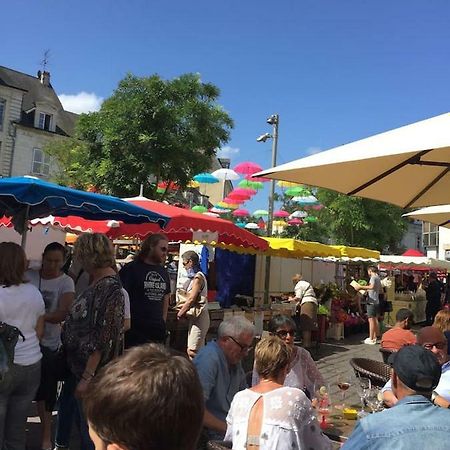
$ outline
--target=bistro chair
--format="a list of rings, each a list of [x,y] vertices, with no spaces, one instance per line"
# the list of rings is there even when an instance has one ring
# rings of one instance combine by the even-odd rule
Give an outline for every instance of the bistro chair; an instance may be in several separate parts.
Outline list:
[[[207,442],[207,450],[219,450],[232,449],[232,442],[230,441],[221,441],[213,440]]]
[[[383,360],[383,362],[387,364],[388,362],[388,360],[391,354],[397,352],[397,350],[393,349],[381,348],[381,346],[379,350],[382,356]]]
[[[353,368],[357,376],[369,378],[372,384],[379,387],[383,387],[387,382],[390,378],[391,372],[391,367],[383,362],[364,358],[353,358],[350,360],[350,364]]]

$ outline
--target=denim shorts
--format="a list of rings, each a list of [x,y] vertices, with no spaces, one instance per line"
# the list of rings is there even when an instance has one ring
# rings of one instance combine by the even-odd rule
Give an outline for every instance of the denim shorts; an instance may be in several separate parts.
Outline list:
[[[379,312],[379,304],[367,304],[367,316],[370,318],[375,318],[378,316]]]

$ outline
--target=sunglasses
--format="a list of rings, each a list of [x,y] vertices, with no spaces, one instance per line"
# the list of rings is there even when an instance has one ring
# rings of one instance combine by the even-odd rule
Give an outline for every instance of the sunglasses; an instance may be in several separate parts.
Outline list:
[[[424,344],[423,347],[424,348],[428,350],[432,350],[434,346],[435,347],[439,350],[442,350],[448,347],[446,342],[436,342],[438,343],[428,344]]]
[[[244,345],[239,342],[234,338],[232,336],[228,336],[234,343],[238,345],[243,353],[248,353],[251,349],[253,347]]]
[[[289,330],[280,330],[275,333],[278,337],[282,338],[286,338],[288,334],[292,337],[295,337],[295,330],[291,329]]]

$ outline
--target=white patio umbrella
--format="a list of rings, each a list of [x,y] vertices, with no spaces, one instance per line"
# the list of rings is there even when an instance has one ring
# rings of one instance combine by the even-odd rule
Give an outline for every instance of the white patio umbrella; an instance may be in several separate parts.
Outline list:
[[[257,173],[254,175],[321,187],[353,195],[384,201],[403,207],[422,207],[450,203],[450,113],[438,116],[344,145]]]
[[[419,220],[448,228],[450,228],[450,203],[445,205],[441,205],[428,207],[417,210],[403,215],[405,217]]]

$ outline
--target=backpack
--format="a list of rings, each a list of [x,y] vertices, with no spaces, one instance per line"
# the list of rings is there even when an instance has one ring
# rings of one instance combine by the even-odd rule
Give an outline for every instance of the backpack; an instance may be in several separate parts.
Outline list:
[[[20,330],[16,327],[8,324],[4,322],[0,322],[0,381],[4,379],[4,377],[11,367],[14,361],[15,347],[20,335],[24,341],[25,338]]]

